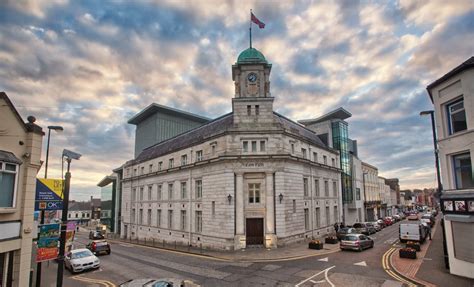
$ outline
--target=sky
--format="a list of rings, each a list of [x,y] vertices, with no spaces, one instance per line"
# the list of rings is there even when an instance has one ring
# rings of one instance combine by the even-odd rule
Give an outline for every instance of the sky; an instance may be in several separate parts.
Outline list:
[[[213,118],[231,111],[233,88],[231,69],[241,51],[248,48],[249,9],[266,25],[264,29],[253,26],[253,44],[273,66],[270,78],[275,111],[295,120],[314,118],[342,106],[353,114],[349,122],[349,136],[358,141],[359,158],[378,168],[380,176],[399,178],[402,190],[436,186],[436,180],[430,118],[419,116],[420,111],[433,109],[425,87],[474,55],[474,0],[394,1],[203,1],[134,1],[0,0],[0,91],[5,91],[24,119],[33,114],[39,126],[60,125],[64,127],[63,133],[51,132],[48,178],[61,178],[61,152],[65,148],[81,153],[83,158],[71,164],[72,182],[70,198],[85,201],[92,195],[101,196],[96,183],[126,161],[133,158],[135,127],[126,121],[153,102]],[[46,137],[42,156],[45,160]],[[43,168],[37,176],[45,176]]]

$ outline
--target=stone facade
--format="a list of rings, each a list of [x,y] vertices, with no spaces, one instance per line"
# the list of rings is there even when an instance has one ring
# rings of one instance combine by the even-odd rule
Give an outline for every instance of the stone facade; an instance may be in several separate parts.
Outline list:
[[[144,150],[138,157],[124,164],[122,184],[122,221],[121,236],[125,238],[159,240],[185,245],[195,245],[213,249],[230,250],[242,249],[252,245],[261,245],[271,248],[312,237],[322,237],[333,231],[334,222],[341,222],[340,169],[330,163],[339,161],[339,153],[324,144],[314,132],[274,112],[269,79],[271,65],[260,58],[234,64],[232,72],[236,88],[236,95],[232,102],[233,112],[216,119],[202,126]],[[328,163],[323,164],[322,157],[328,158]],[[320,159],[312,157],[314,151]]]

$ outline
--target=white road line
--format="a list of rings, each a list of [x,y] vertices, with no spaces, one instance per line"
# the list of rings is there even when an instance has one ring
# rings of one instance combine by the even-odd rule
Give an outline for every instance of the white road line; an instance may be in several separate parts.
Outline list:
[[[314,275],[302,281],[295,285],[295,287],[298,287],[307,282],[311,280],[315,277],[323,273],[325,273],[325,277],[329,284],[333,287],[335,286],[329,281],[329,279],[327,277],[327,272],[331,269],[335,267],[336,266],[333,266],[321,271]]]
[[[325,278],[327,282],[332,286],[330,287],[335,287],[335,285],[329,280],[328,275],[329,270],[335,267],[334,265],[333,267],[331,267],[327,269],[326,268],[325,274]]]

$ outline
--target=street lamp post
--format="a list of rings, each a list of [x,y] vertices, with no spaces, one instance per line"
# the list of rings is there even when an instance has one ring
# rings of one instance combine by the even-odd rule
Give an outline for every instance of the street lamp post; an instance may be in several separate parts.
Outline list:
[[[63,161],[65,159],[67,163],[67,170],[65,176],[65,184],[63,190],[63,194],[64,196],[63,201],[62,218],[61,225],[60,246],[58,258],[57,281],[57,287],[62,287],[63,282],[64,262],[64,256],[66,241],[67,218],[69,197],[71,175],[70,170],[70,164],[72,159],[78,160],[81,156],[80,154],[64,149],[62,156]]]
[[[47,147],[46,151],[45,172],[45,178],[47,178],[48,166],[49,151],[50,141],[51,130],[54,130],[58,132],[63,131],[63,127],[61,126],[48,126],[48,132]],[[36,287],[40,287],[41,285],[42,262],[38,262],[37,264],[36,279]],[[44,219],[45,213],[44,215],[44,210],[41,210],[40,217],[40,224],[44,224]]]
[[[439,163],[439,154],[438,156],[439,151],[437,145],[437,138],[435,125],[434,110],[429,110],[420,112],[420,116],[430,115],[431,119],[434,150],[435,158],[435,162],[437,178],[438,190],[436,194],[438,198],[441,205],[442,210],[444,210],[441,200],[442,188]],[[446,239],[444,221],[442,217],[441,222],[443,237],[443,246],[445,265],[446,268],[449,269],[449,260],[448,256]]]

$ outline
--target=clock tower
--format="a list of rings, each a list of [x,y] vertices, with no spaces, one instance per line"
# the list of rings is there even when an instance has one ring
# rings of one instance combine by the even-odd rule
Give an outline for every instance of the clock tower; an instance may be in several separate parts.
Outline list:
[[[235,95],[232,102],[234,117],[234,124],[242,126],[260,123],[273,123],[273,99],[270,92],[270,82],[269,78],[272,65],[267,62],[263,54],[254,48],[249,48],[240,53],[236,62],[232,67],[232,75],[235,86]]]

